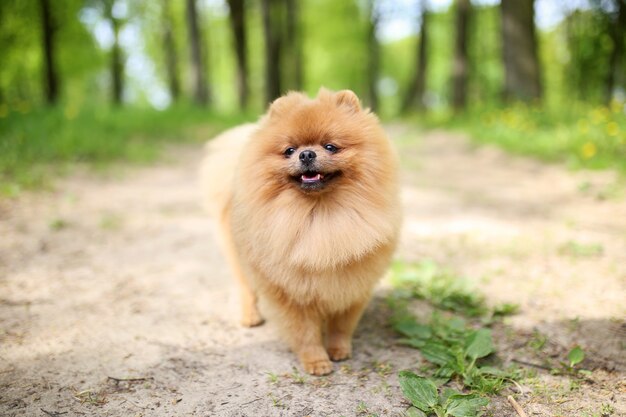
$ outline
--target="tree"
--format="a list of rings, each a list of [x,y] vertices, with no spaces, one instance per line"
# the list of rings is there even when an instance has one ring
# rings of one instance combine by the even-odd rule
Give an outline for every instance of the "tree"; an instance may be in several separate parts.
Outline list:
[[[170,4],[170,0],[163,0],[162,7],[163,35],[163,40],[165,51],[165,56],[167,76],[170,95],[173,101],[177,101],[180,94],[180,85],[178,73],[178,57],[177,50],[174,38],[174,33],[173,24],[171,16]]]
[[[119,34],[122,23],[121,18],[117,16],[114,10],[115,0],[105,0],[105,14],[112,26],[114,38],[111,53],[111,67],[110,67],[112,83],[112,100],[115,105],[119,105],[122,103],[124,86],[124,79],[123,75],[124,67],[124,60],[122,51],[119,42]]]
[[[239,106],[243,111],[247,106],[249,94],[248,77],[248,63],[246,51],[246,32],[245,9],[245,4],[244,0],[228,0],[230,12],[230,23],[233,35],[233,42],[237,63],[237,83]]]
[[[45,64],[44,71],[44,89],[46,96],[46,101],[50,104],[55,104],[58,99],[58,75],[56,69],[55,56],[55,34],[56,30],[50,5],[50,0],[40,0],[40,4],[42,23],[43,47],[43,52]]]
[[[369,49],[367,72],[369,100],[369,105],[372,111],[377,111],[379,106],[379,102],[377,86],[380,70],[380,46],[376,34],[380,18],[380,14],[376,7],[375,0],[369,0],[368,5],[369,7],[367,33],[367,39],[368,51]]]
[[[466,107],[467,97],[467,84],[469,69],[467,40],[469,31],[468,28],[471,11],[471,5],[469,0],[456,0],[456,31],[453,70],[453,88],[452,105],[455,110],[461,110]]]
[[[534,21],[534,0],[501,0],[501,10],[503,49],[503,57],[505,73],[505,79],[503,95],[506,101],[513,99],[527,101],[541,99],[542,91],[540,79],[540,67],[538,59],[537,44]]]
[[[624,70],[621,71],[621,80],[619,80],[620,68],[620,61],[623,60],[624,48],[624,40],[626,33],[626,0],[614,0],[616,11],[616,15],[610,27],[610,32],[609,32],[613,45],[609,61],[609,65],[606,82],[606,101],[609,102],[612,98],[615,87],[616,81],[624,82]]]
[[[417,49],[415,54],[416,62],[416,70],[408,89],[402,104],[401,111],[406,113],[416,103],[418,111],[424,110],[425,106],[424,97],[426,81],[426,77],[428,66],[428,31],[429,13],[427,5],[427,0],[422,0],[418,3],[420,20],[419,40],[417,43]]]
[[[265,98],[267,103],[271,102],[280,96],[282,92],[281,85],[281,74],[282,54],[281,48],[282,44],[281,40],[282,36],[282,10],[280,0],[262,0],[262,9],[265,46]]]
[[[198,22],[196,0],[186,0],[186,14],[190,47],[191,57],[191,77],[194,102],[199,105],[204,106],[209,103],[210,96],[206,79],[204,64],[204,58],[203,54],[201,29]]]
[[[303,82],[302,55],[302,48],[301,29],[298,0],[285,0],[286,8],[286,17],[285,46],[287,59],[286,64],[286,73],[288,76],[288,84],[290,89],[297,90],[301,90]]]

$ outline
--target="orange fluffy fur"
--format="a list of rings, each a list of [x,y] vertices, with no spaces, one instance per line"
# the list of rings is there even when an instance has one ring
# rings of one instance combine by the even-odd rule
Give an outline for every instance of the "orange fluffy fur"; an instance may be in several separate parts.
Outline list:
[[[207,144],[208,154],[201,166],[206,204],[220,225],[222,245],[240,287],[243,326],[260,325],[263,320],[257,308],[257,294],[267,299],[277,314],[286,339],[308,373],[322,375],[332,371],[332,361],[350,358],[352,335],[376,283],[388,266],[397,241],[400,219],[396,158],[391,145],[375,115],[361,108],[357,96],[347,90],[335,93],[322,89],[316,98],[311,99],[300,93],[290,93],[274,102],[267,113],[258,123],[241,126],[226,132]],[[324,173],[335,173],[321,189],[306,190],[298,182],[302,163],[297,156],[303,149],[316,152],[315,165]],[[329,143],[339,148],[335,154],[323,147]],[[294,156],[284,154],[289,147],[295,150]]]

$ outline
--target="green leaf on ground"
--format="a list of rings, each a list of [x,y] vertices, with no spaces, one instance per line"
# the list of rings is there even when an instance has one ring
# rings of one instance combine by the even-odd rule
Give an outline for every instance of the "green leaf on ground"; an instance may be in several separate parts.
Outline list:
[[[468,339],[467,337],[465,352],[467,356],[473,359],[482,358],[487,356],[495,351],[492,338],[491,330],[485,328],[481,328],[469,334]]]
[[[455,356],[451,353],[449,348],[442,344],[432,341],[430,341],[425,343],[423,347],[420,348],[420,351],[423,357],[430,362],[442,366],[446,365],[455,360]]]
[[[427,417],[427,414],[415,407],[409,407],[404,413],[404,417]]]
[[[448,415],[456,417],[476,417],[479,413],[480,409],[488,404],[490,402],[485,398],[480,397],[474,394],[465,395],[461,394],[456,394],[449,397],[446,404],[446,410]]]
[[[417,375],[410,371],[401,371],[399,374],[399,379],[401,388],[404,394],[411,402],[414,406],[425,412],[429,412],[434,406],[438,404],[438,399],[437,388],[433,382],[426,378]]]
[[[575,346],[568,354],[569,366],[573,367],[583,361],[585,357],[585,353],[579,346]]]

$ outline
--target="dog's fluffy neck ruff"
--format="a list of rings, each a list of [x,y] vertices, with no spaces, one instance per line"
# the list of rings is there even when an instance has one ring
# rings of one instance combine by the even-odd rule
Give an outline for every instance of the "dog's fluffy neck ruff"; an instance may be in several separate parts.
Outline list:
[[[336,269],[359,260],[378,248],[395,240],[400,214],[393,208],[397,206],[392,193],[386,196],[376,194],[374,190],[365,190],[358,194],[348,189],[340,189],[312,198],[303,198],[298,190],[284,191],[263,205],[248,204],[245,194],[236,194],[233,209],[233,228],[240,227],[255,235],[243,250],[258,260],[260,264],[287,263],[293,268],[315,271]],[[265,245],[261,242],[273,242],[272,246]],[[257,207],[254,213],[248,207]]]

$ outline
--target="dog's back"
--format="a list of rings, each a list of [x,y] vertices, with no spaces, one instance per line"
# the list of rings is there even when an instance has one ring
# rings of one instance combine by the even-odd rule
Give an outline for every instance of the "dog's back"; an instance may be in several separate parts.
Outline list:
[[[200,175],[203,206],[215,220],[220,220],[229,206],[232,197],[234,176],[240,155],[252,132],[257,128],[256,124],[249,123],[235,127],[224,132],[205,144],[205,155],[200,168]]]

